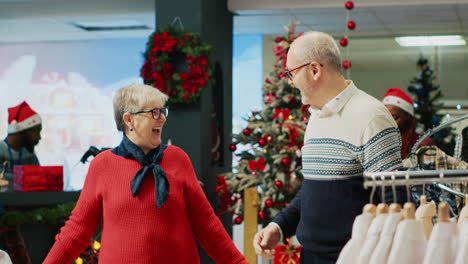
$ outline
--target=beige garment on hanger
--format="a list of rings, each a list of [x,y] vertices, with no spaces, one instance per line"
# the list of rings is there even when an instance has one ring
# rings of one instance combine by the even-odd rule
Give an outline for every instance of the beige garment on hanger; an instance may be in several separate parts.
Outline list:
[[[425,197],[425,195],[421,195],[421,204],[417,209],[415,214],[416,220],[420,222],[422,225],[427,239],[429,240],[431,232],[432,232],[433,226],[432,220],[435,215],[436,217],[436,205],[433,201],[428,203]]]
[[[458,237],[457,230],[457,223],[450,221],[450,214],[448,206],[450,206],[445,202],[439,203],[438,216],[438,223],[434,227],[433,231],[429,240],[426,253],[423,264],[442,264],[446,263],[449,264],[453,264],[456,256],[457,248],[457,241]]]
[[[12,264],[12,262],[9,256],[5,251],[1,250],[0,251],[0,264]]]
[[[466,194],[465,199],[465,205],[461,211],[459,215],[458,221],[458,225],[460,231],[463,223],[468,221],[468,194]]]
[[[464,264],[468,263],[468,220],[466,220],[460,225],[459,226],[459,236],[457,246],[457,251],[456,255],[455,264]],[[467,206],[464,207],[467,208]]]
[[[357,216],[353,224],[352,232],[352,236],[340,253],[339,257],[336,264],[356,264],[358,259],[359,254],[365,241],[367,232],[375,215],[374,213],[370,212],[363,212],[362,214]],[[375,213],[375,207],[374,210]]]
[[[375,248],[379,240],[380,236],[382,230],[388,214],[378,214],[373,220],[367,232],[364,244],[360,252],[357,263],[362,264],[368,264]]]
[[[427,242],[423,228],[420,222],[415,219],[415,206],[411,203],[406,203],[403,210],[403,215],[405,219],[399,223],[397,228],[388,260],[388,264],[422,263],[425,254]]]
[[[382,230],[380,236],[379,240],[373,252],[369,263],[387,263],[395,233],[398,225],[402,217],[401,212],[390,212],[386,219]]]

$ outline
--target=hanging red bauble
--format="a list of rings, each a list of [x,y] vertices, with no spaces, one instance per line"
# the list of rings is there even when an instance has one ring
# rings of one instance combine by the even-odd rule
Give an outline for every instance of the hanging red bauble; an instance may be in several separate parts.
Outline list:
[[[271,83],[271,80],[270,79],[266,79],[265,82],[269,84]]]
[[[270,135],[269,135],[265,137],[267,140],[267,141],[271,141],[272,140],[272,136]]]
[[[344,60],[342,64],[344,69],[348,69],[351,68],[351,62],[348,60]]]
[[[275,93],[272,93],[271,92],[267,93],[264,97],[264,103],[267,104],[271,104],[276,98]]]
[[[266,213],[263,211],[259,211],[258,214],[258,218],[262,220],[264,220],[266,217]]]
[[[286,167],[289,167],[290,163],[290,159],[288,158],[283,158],[281,161],[282,165]]]
[[[249,136],[251,134],[251,130],[249,128],[245,128],[244,130],[243,128],[243,133],[245,136]]]
[[[356,25],[357,24],[353,21],[348,21],[347,25],[348,29],[352,30],[355,29]]]
[[[345,8],[349,10],[353,9],[354,7],[354,3],[351,1],[347,1],[345,4]]]
[[[232,153],[233,152],[237,149],[235,144],[233,143],[229,145],[229,149]]]
[[[290,104],[294,104],[295,100],[295,97],[291,95],[289,98],[289,102]]]
[[[260,138],[258,141],[259,146],[263,147],[264,146],[267,144],[267,140],[264,138]]]
[[[339,42],[342,47],[346,47],[348,44],[348,39],[344,37],[345,38],[341,38]]]
[[[270,199],[269,199],[265,201],[265,205],[268,209],[269,208],[273,207],[274,204],[272,200]]]
[[[243,220],[243,218],[241,217],[236,217],[234,221],[235,224],[241,224]]]
[[[284,185],[284,183],[282,181],[278,180],[275,181],[275,186],[279,189],[281,189]]]

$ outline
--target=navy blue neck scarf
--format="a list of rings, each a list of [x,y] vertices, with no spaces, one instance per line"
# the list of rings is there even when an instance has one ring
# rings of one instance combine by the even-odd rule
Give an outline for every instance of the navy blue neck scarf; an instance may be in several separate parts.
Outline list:
[[[164,171],[159,165],[163,157],[163,153],[167,146],[167,145],[161,143],[160,146],[150,151],[145,155],[143,151],[136,145],[132,142],[124,135],[122,142],[113,152],[118,155],[128,158],[134,158],[143,167],[137,171],[131,182],[131,189],[133,197],[136,197],[139,191],[142,182],[149,170],[152,170],[155,184],[155,199],[157,208],[160,208],[167,199],[169,195],[169,184]]]

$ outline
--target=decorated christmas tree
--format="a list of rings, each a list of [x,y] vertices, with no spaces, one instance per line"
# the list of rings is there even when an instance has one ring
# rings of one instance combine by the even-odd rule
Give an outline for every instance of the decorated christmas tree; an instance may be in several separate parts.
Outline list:
[[[243,221],[243,191],[247,188],[256,187],[259,196],[258,217],[260,223],[265,224],[275,215],[290,202],[297,192],[302,182],[303,176],[301,172],[301,159],[300,150],[303,144],[303,137],[307,121],[306,108],[302,106],[299,90],[289,85],[287,77],[282,76],[285,71],[287,52],[292,41],[296,38],[295,29],[296,24],[292,23],[287,27],[288,32],[287,36],[280,36],[275,38],[275,45],[273,49],[276,59],[272,70],[263,85],[263,109],[259,111],[253,111],[246,119],[247,125],[242,132],[233,136],[230,150],[235,152],[239,145],[238,155],[238,164],[231,173],[227,173],[219,179],[219,184],[217,189],[218,195],[224,196],[224,211],[233,211],[234,223],[239,224]]]
[[[417,63],[418,75],[411,80],[408,90],[413,96],[415,105],[415,114],[418,124],[418,133],[422,134],[425,131],[439,125],[443,117],[439,112],[443,105],[439,100],[443,95],[438,84],[435,83],[436,77],[432,68],[430,67],[426,58],[420,57]],[[440,131],[432,137],[433,143],[449,155],[453,155],[455,144],[455,135],[453,132],[453,128],[449,127]]]

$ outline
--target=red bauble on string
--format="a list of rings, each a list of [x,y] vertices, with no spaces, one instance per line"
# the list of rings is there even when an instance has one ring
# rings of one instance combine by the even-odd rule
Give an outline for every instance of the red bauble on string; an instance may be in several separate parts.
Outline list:
[[[266,213],[263,211],[259,211],[258,214],[258,218],[262,220],[264,220],[266,217]]]
[[[234,221],[235,224],[241,224],[243,220],[243,218],[241,217],[236,217]]]
[[[271,199],[269,199],[265,201],[265,205],[268,209],[269,208],[273,207],[274,203]]]
[[[275,181],[275,186],[279,189],[281,189],[284,185],[284,183],[282,181],[278,180]]]
[[[353,21],[348,21],[347,25],[348,29],[352,30],[355,29],[356,25],[357,24]]]
[[[345,8],[349,10],[353,9],[354,7],[354,3],[351,1],[347,1],[345,4]]]
[[[290,159],[288,158],[283,158],[281,161],[282,165],[286,167],[289,167],[290,163]]]
[[[259,146],[263,147],[267,144],[267,140],[264,138],[262,138],[258,140],[258,142]]]
[[[348,39],[344,37],[345,38],[341,38],[339,42],[342,47],[346,47],[348,44]]]
[[[229,145],[229,149],[232,153],[233,152],[237,149],[236,145],[232,143],[232,144]]]
[[[245,128],[244,130],[243,128],[243,133],[245,136],[249,136],[251,134],[251,130],[249,128]]]
[[[348,69],[351,68],[351,62],[348,60],[344,60],[346,61],[343,61],[342,65],[344,69]]]
[[[271,92],[267,93],[264,97],[264,103],[267,104],[271,104],[276,98],[276,97],[275,93],[272,93]]]
[[[271,141],[272,140],[272,136],[270,135],[269,135],[264,138],[268,141]]]

